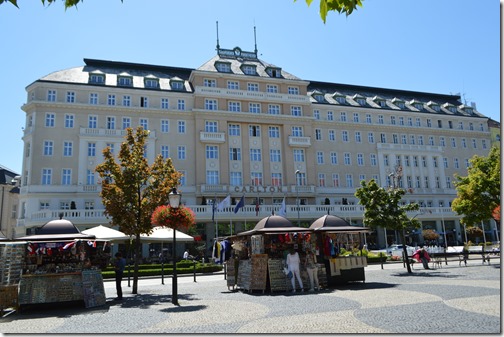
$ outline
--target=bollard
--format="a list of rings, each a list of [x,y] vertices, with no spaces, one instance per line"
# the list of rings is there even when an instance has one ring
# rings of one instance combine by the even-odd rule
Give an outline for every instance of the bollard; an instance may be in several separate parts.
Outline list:
[[[194,282],[196,282],[196,260],[193,260],[193,274]]]
[[[227,278],[227,263],[223,263],[224,276],[224,280],[228,279]]]
[[[380,253],[379,257],[380,255],[381,269],[384,269],[383,264],[383,254],[381,251]]]

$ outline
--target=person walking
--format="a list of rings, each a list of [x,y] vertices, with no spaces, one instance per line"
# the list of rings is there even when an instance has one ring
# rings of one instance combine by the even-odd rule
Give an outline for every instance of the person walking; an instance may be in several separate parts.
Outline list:
[[[292,292],[294,293],[296,292],[295,283],[295,278],[297,278],[300,287],[302,292],[304,291],[303,285],[300,274],[300,259],[299,255],[295,250],[294,248],[291,248],[290,252],[287,256],[286,259],[286,263],[288,267],[288,271],[292,272],[293,275],[291,279],[292,288],[293,288]]]
[[[305,263],[310,282],[310,287],[309,291],[319,290],[318,270],[316,258],[314,253],[310,251],[308,251],[306,255],[306,258]]]
[[[126,264],[126,260],[121,256],[123,255],[119,252],[118,251],[115,255],[116,260],[115,261],[115,271],[116,289],[117,295],[116,299],[121,301],[123,297],[121,284],[124,271]]]

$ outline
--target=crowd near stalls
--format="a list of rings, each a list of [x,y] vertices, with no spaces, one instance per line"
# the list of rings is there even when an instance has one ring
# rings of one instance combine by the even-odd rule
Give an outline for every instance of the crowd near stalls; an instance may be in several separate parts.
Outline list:
[[[293,250],[300,256],[300,272],[304,291],[312,287],[307,270],[306,258],[309,253],[314,254],[319,284],[321,288],[351,281],[365,281],[364,268],[366,264],[366,257],[355,254],[364,246],[364,236],[369,228],[352,226],[343,219],[332,215],[326,215],[314,221],[310,228],[295,227],[287,218],[275,215],[271,215],[259,221],[253,229],[227,238],[232,248],[230,258],[226,260],[227,278],[227,284],[229,288],[237,288],[242,290],[267,292],[301,290],[300,284],[296,281],[293,288],[286,264],[287,255]],[[351,254],[342,254],[346,252],[351,252]]]
[[[0,309],[12,307],[18,308],[24,305],[60,302],[83,301],[86,307],[92,307],[105,304],[105,295],[101,270],[109,265],[110,257],[110,240],[97,239],[95,235],[82,233],[69,221],[63,219],[50,221],[40,228],[37,234],[18,238],[12,241],[0,241],[0,256],[1,286]]]

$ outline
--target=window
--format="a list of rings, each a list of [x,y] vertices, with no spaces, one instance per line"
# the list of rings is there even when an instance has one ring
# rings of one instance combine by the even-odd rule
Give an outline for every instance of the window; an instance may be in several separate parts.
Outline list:
[[[357,156],[357,160],[358,166],[364,166],[364,155],[362,153],[358,153]]]
[[[362,139],[361,140],[361,135],[360,131],[356,131],[355,134],[355,142],[357,143],[361,143]]]
[[[97,128],[97,116],[89,115],[88,118],[88,128],[95,129]]]
[[[131,118],[129,117],[123,117],[122,120],[122,129],[124,130],[131,127]]]
[[[446,177],[446,188],[451,188],[451,177]]]
[[[274,104],[268,104],[268,114],[275,115],[279,115],[280,113],[280,105]]]
[[[409,126],[413,126],[413,121],[411,117],[408,117],[407,120],[407,125]]]
[[[289,86],[288,89],[288,94],[293,95],[299,95],[299,89],[300,88],[296,87]]]
[[[168,133],[169,131],[169,120],[163,119],[160,122],[160,128],[162,133]]]
[[[266,87],[266,92],[271,93],[278,93],[278,87],[277,85],[267,84]]]
[[[313,115],[316,120],[320,120],[320,111],[318,110],[314,110],[313,113]]]
[[[434,157],[432,158],[433,162],[433,165],[436,169],[438,166],[438,162],[437,157]]]
[[[469,130],[472,130],[470,131],[474,130],[474,128],[473,123],[469,123]]]
[[[95,183],[95,175],[93,170],[89,170],[88,168],[86,176],[86,184],[89,185],[94,185]]]
[[[256,67],[251,65],[243,65],[242,68],[243,73],[247,75],[256,75]]]
[[[407,144],[407,135],[403,134],[401,136],[401,144]]]
[[[52,184],[52,169],[48,168],[44,169],[42,169],[42,175],[41,184],[44,185],[48,185]]]
[[[335,130],[328,130],[328,137],[329,141],[333,141],[333,143],[336,139],[335,134]]]
[[[386,134],[382,133],[380,135],[380,142],[383,143],[387,143],[386,136]]]
[[[351,165],[351,154],[349,153],[344,153],[344,164],[347,165]]]
[[[123,98],[122,105],[127,107],[131,106],[131,96],[128,95],[124,95]]]
[[[448,121],[448,125],[449,129],[453,129],[453,125],[452,121]]]
[[[372,132],[368,132],[368,142],[371,144],[375,143],[374,142],[374,133]]]
[[[418,158],[417,156],[413,156],[413,165],[414,167],[418,167]]]
[[[470,164],[469,159],[465,159],[464,161],[465,163],[465,167],[468,168],[470,167]]]
[[[167,98],[161,98],[161,109],[169,109],[169,99]]]
[[[420,135],[417,137],[418,145],[424,145],[424,140],[422,135]]]
[[[282,186],[282,173],[272,173],[271,176],[271,185],[274,186]]]
[[[415,136],[414,135],[410,135],[410,144],[414,145],[415,143]]]
[[[477,143],[476,139],[472,139],[472,147],[475,149],[477,149]]]
[[[483,149],[487,149],[487,145],[486,140],[482,140],[482,147]]]
[[[56,100],[56,90],[48,90],[47,93],[47,101],[51,102],[55,102]]]
[[[332,111],[328,111],[327,114],[327,119],[328,121],[332,121],[334,120],[334,116]]]
[[[113,94],[109,94],[107,97],[107,105],[113,106],[116,105],[116,96]]]
[[[370,154],[370,162],[371,166],[377,166],[377,159],[376,154]]]
[[[40,202],[39,206],[39,210],[46,210],[50,209],[50,205],[49,202]]]
[[[139,123],[141,127],[145,130],[149,130],[148,123],[148,119],[144,118],[140,118]]]
[[[415,187],[417,188],[421,188],[421,180],[420,176],[416,176],[415,179]]]
[[[319,129],[315,129],[315,139],[319,141],[323,140],[322,139],[322,137],[321,130]]]
[[[332,152],[331,151],[330,156],[331,165],[338,165],[338,161],[337,152]]]
[[[220,72],[224,72],[228,73],[231,72],[231,67],[230,63],[217,62],[215,65],[217,70]]]
[[[147,78],[145,79],[144,80],[144,87],[147,88],[157,88],[159,87],[159,83],[158,79],[151,78]]]
[[[260,103],[249,103],[249,112],[252,113],[257,113],[257,114],[261,113],[261,107]]]
[[[205,99],[205,109],[208,110],[218,110],[218,104],[216,99]]]
[[[431,119],[428,118],[426,121],[427,128],[428,126],[429,128],[432,127],[432,123]]]
[[[219,176],[218,171],[212,170],[207,170],[206,173],[206,184],[211,185],[218,185],[219,183]]]
[[[114,143],[108,143],[107,142],[106,147],[110,148],[110,152],[113,153],[114,153],[115,145]]]
[[[385,166],[389,166],[389,159],[388,155],[385,155],[383,156],[384,160],[384,164]]]
[[[442,124],[442,120],[438,120],[437,122],[438,124],[438,128],[442,128],[443,127]]]
[[[45,127],[55,127],[55,114],[53,113],[46,113],[45,118]]]
[[[251,176],[252,182],[251,182],[253,186],[261,186],[263,182],[262,173],[260,172],[251,172]]]
[[[228,102],[228,111],[235,112],[240,112],[241,110],[241,103],[239,102],[232,101]]]
[[[304,154],[304,150],[302,149],[294,149],[293,151],[294,161],[297,162],[303,162],[305,161]]]
[[[74,115],[65,114],[65,128],[73,128],[74,126]]]
[[[75,92],[71,91],[68,91],[66,97],[66,102],[69,103],[75,103]]]
[[[269,138],[280,138],[280,131],[278,126],[269,126],[268,132]]]
[[[480,123],[479,126],[479,130],[481,131],[485,131],[484,128],[484,127],[483,123]]]
[[[186,130],[186,125],[185,121],[178,121],[178,127],[177,129],[179,134],[185,134]]]
[[[162,145],[161,148],[161,154],[164,159],[170,158],[169,157],[169,146],[167,145]]]
[[[298,126],[294,126],[291,128],[292,132],[292,136],[297,137],[303,137],[303,127]]]
[[[149,104],[148,97],[142,96],[140,98],[140,107],[147,108],[149,107]]]
[[[428,140],[429,138],[428,142],[430,146],[434,146],[434,138],[433,136],[429,136]]]
[[[218,125],[217,121],[205,121],[205,132],[214,132],[212,133],[218,132]]]
[[[443,164],[444,168],[448,168],[448,158],[444,157],[443,158]]]
[[[203,86],[208,87],[216,87],[217,85],[217,83],[215,79],[204,79],[203,84]]]
[[[259,87],[258,83],[247,83],[247,91],[252,91],[257,92],[259,91]]]
[[[96,143],[88,143],[88,156],[92,157],[95,156],[96,156]]]
[[[458,169],[460,168],[459,163],[459,162],[458,158],[454,158],[453,160],[454,162],[454,168]]]
[[[342,141],[345,142],[349,142],[349,138],[348,131],[344,130],[343,132],[342,130]]]
[[[444,137],[440,137],[439,140],[440,146],[444,147],[446,146],[446,142]]]
[[[392,136],[393,138],[393,142],[394,144],[398,144],[398,136],[397,134],[393,134]]]
[[[249,136],[252,137],[259,137],[261,136],[260,127],[259,125],[249,125]]]
[[[418,127],[422,126],[421,125],[421,119],[417,117],[415,120],[415,125]]]
[[[44,141],[43,154],[45,156],[52,156],[53,154],[53,141]]]
[[[316,153],[317,159],[317,164],[321,165],[324,164],[324,155],[322,151],[317,151],[317,155]]]
[[[424,168],[427,167],[427,161],[425,156],[423,156],[421,157],[422,163],[422,165]]]
[[[178,99],[177,104],[177,108],[178,110],[183,111],[185,110],[185,100],[183,99]]]
[[[378,115],[378,124],[384,124],[384,116],[382,115]]]
[[[177,155],[179,160],[185,160],[186,158],[186,150],[185,146],[178,146],[177,149]]]
[[[372,124],[372,121],[371,114],[366,114],[366,123],[368,124]]]
[[[229,124],[228,127],[228,132],[229,136],[240,136],[241,132],[240,131],[240,125],[234,124]]]
[[[242,176],[241,172],[230,172],[230,185],[233,186],[241,186],[242,184]]]
[[[85,205],[84,209],[89,210],[95,209],[95,206],[94,201],[85,201],[84,205]]]
[[[302,116],[302,111],[301,106],[291,106],[291,115],[294,116]]]
[[[466,139],[464,138],[461,139],[461,144],[462,148],[467,148],[467,146]]]
[[[181,81],[172,81],[174,80],[170,81],[170,85],[172,90],[183,90],[184,88],[184,83]]]
[[[270,149],[270,162],[281,162],[281,153],[279,149]]]
[[[239,82],[237,81],[227,81],[227,88],[233,90],[238,90],[239,88]]]
[[[345,104],[346,102],[346,97],[342,96],[336,96],[335,98],[337,102],[341,104]]]
[[[118,76],[117,80],[118,82],[118,86],[124,86],[128,87],[132,86],[132,79],[133,78],[129,77]]]
[[[454,148],[456,148],[456,142],[455,138],[452,137],[451,140],[451,146]]]
[[[359,115],[358,113],[354,113],[353,116],[353,122],[355,123],[359,123]]]
[[[346,112],[341,112],[340,115],[340,121],[345,122],[347,121],[347,117]]]
[[[426,176],[424,178],[424,186],[425,188],[429,188],[429,178],[430,177]]]
[[[235,160],[233,161],[241,160],[241,149],[239,148],[230,148],[229,154],[230,160]]]
[[[70,141],[64,141],[63,144],[63,156],[66,157],[71,157],[73,154],[73,143]]]
[[[89,104],[93,105],[97,105],[98,103],[98,94],[96,93],[90,93],[89,98]]]
[[[325,185],[325,174],[323,173],[319,173],[318,176],[318,184],[320,187],[324,187]]]
[[[207,145],[206,148],[206,159],[218,159],[218,146],[211,145]]]
[[[115,129],[115,117],[111,117],[110,116],[106,117],[106,128],[110,130],[111,129]]]
[[[332,178],[333,186],[335,187],[339,187],[339,174],[334,173],[333,175],[332,173]]]
[[[390,116],[390,121],[392,125],[396,125],[396,117],[394,116]]]
[[[407,180],[407,186],[408,188],[412,188],[413,187],[412,178],[412,177],[408,175],[406,178]]]
[[[436,188],[441,188],[440,180],[439,177],[435,177],[435,182]],[[442,206],[442,201],[440,206],[441,208]]]
[[[353,175],[351,174],[346,174],[346,185],[348,188],[352,188],[353,186]]]
[[[262,161],[261,150],[262,149],[250,149],[250,161]]]

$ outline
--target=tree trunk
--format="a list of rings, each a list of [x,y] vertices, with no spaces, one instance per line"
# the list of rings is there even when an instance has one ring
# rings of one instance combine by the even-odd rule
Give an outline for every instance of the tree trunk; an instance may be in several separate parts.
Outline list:
[[[139,261],[140,251],[141,247],[140,234],[136,235],[135,243],[134,264],[133,281],[132,294],[137,294],[138,292],[138,279]]]
[[[406,242],[404,228],[401,233],[401,236],[403,248],[403,256],[405,260],[407,268],[408,273],[412,273],[409,258],[406,247]]]

